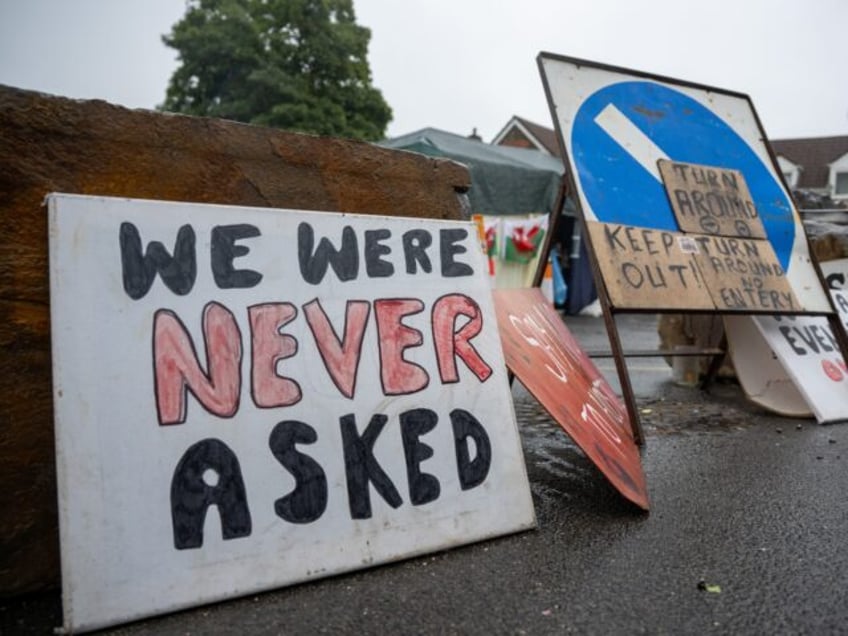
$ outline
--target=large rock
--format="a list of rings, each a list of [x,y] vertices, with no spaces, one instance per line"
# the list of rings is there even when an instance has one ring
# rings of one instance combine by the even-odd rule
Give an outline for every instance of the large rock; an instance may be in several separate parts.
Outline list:
[[[3,429],[0,438],[0,597],[54,585],[60,579],[52,415],[49,310],[47,213],[41,202],[51,192],[321,210],[451,219],[463,218],[463,194],[471,184],[467,169],[453,162],[379,148],[366,143],[289,133],[223,121],[127,110],[101,101],[76,101],[0,86],[0,349],[0,420]]]

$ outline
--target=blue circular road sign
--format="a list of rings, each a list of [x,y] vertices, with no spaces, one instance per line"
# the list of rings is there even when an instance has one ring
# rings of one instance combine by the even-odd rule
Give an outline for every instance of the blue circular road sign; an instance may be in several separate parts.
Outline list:
[[[599,221],[677,231],[678,227],[661,180],[643,166],[626,147],[613,138],[595,119],[609,106],[613,106],[633,125],[671,160],[739,170],[743,174],[770,241],[783,268],[787,270],[795,235],[795,223],[791,205],[780,183],[747,142],[716,114],[687,95],[663,85],[647,81],[626,81],[607,86],[592,94],[580,107],[574,120],[570,143],[580,188]]]

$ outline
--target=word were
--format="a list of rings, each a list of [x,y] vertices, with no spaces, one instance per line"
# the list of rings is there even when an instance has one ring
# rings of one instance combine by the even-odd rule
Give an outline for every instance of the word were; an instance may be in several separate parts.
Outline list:
[[[363,230],[361,239],[351,225],[343,227],[340,246],[336,247],[324,236],[316,243],[315,230],[309,222],[300,222],[297,233],[297,255],[300,275],[308,284],[320,285],[330,267],[340,282],[356,281],[360,274],[360,261],[365,263],[365,275],[370,278],[392,277],[397,267],[390,259],[392,232],[387,229]],[[143,252],[140,234],[134,223],[122,222],[119,233],[124,291],[134,300],[142,299],[149,291],[158,273],[164,284],[176,295],[186,295],[193,289],[197,275],[196,233],[190,224],[183,225],[178,231],[172,254],[158,241],[150,242]],[[251,249],[238,241],[262,236],[260,229],[248,223],[212,227],[210,235],[210,268],[218,289],[253,288],[261,282],[264,274],[250,269],[235,269],[235,258],[247,256]],[[465,228],[445,228],[438,231],[438,258],[441,276],[448,278],[474,275],[472,266],[455,259],[458,255],[466,253],[468,248],[462,243],[469,237]],[[426,229],[411,229],[400,237],[405,272],[409,274],[433,272],[433,263],[430,252],[435,235]]]

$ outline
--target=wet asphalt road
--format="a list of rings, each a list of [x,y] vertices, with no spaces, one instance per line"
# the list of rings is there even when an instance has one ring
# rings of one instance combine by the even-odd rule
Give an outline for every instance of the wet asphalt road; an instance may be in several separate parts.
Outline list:
[[[813,420],[792,420],[770,416],[747,402],[736,384],[716,384],[709,395],[670,383],[671,372],[661,359],[636,359],[642,370],[632,372],[646,436],[643,458],[652,504],[651,514],[640,513],[617,495],[600,473],[523,389],[515,387],[516,406],[539,529],[445,552],[125,626],[108,632],[112,634],[501,634],[848,634],[848,425],[819,426]],[[2,634],[47,633],[62,621],[58,593],[0,602]],[[597,348],[599,334],[605,340],[602,319],[567,319],[567,323],[587,348]],[[626,335],[644,349],[656,330],[652,317],[627,316]],[[612,361],[600,361],[601,370],[612,370]]]

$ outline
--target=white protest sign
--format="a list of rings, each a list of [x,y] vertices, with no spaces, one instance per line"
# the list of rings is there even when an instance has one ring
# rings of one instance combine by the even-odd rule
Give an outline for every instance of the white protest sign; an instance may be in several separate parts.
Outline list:
[[[792,380],[819,422],[824,423],[848,419],[848,368],[841,354],[838,343],[827,320],[821,317],[791,316],[758,316],[753,319],[760,332],[782,365],[786,373]],[[848,329],[848,293],[834,289],[830,291],[842,322]]]
[[[276,587],[534,527],[535,519],[490,292],[486,264],[471,223],[57,195],[49,196],[51,306],[56,442],[65,630],[81,631]]]

